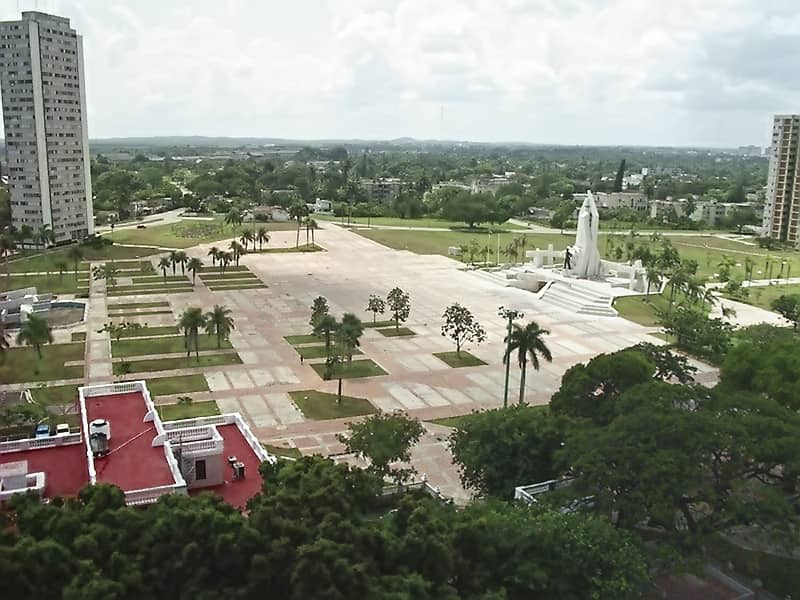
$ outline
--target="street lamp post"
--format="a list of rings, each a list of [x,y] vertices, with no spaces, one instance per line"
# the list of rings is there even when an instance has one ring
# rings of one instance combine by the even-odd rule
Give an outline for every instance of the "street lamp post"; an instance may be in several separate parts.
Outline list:
[[[502,306],[498,310],[498,315],[508,321],[506,344],[506,352],[505,356],[506,360],[505,371],[504,398],[504,402],[503,407],[507,409],[508,403],[509,377],[510,373],[510,346],[513,320],[524,317],[524,313],[515,309],[506,308]]]

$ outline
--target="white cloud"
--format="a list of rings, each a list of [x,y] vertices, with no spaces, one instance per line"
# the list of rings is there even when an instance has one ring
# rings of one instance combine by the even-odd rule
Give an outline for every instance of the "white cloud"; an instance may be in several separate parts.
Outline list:
[[[771,112],[800,111],[800,76],[796,72],[800,49],[800,9],[794,0],[502,0],[298,0],[294,2],[225,0],[106,2],[102,0],[39,0],[39,7],[69,17],[85,39],[91,136],[176,134],[388,138],[404,136],[567,143],[710,144],[766,143]],[[0,18],[14,18],[14,12],[3,7]]]

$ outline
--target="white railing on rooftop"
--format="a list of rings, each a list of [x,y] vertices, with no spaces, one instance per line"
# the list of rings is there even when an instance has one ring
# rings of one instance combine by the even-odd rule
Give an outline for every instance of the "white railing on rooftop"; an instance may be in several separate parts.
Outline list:
[[[269,454],[252,432],[248,425],[241,416],[240,413],[233,413],[223,416],[233,416],[236,424],[246,441],[260,461],[275,464],[277,461],[277,457]]]
[[[46,476],[44,472],[35,472],[26,474],[26,487],[22,488],[5,490],[0,490],[0,502],[8,500],[14,495],[20,493],[25,493],[33,490],[38,496],[43,496],[46,483]]]
[[[130,506],[150,504],[155,502],[162,496],[175,493],[186,493],[186,488],[185,483],[183,485],[175,484],[147,488],[125,492],[125,498],[126,504]]]
[[[213,426],[204,426],[202,427],[190,427],[179,429],[171,429],[166,431],[167,439],[171,441],[183,440],[185,442],[213,438],[217,428]]]
[[[203,440],[181,443],[181,451],[185,454],[191,454],[199,452],[206,452],[212,450],[216,452],[222,452],[224,449],[224,443],[221,438],[218,440]]]
[[[229,415],[219,415],[203,417],[192,418],[173,421],[168,421],[163,423],[165,431],[195,427],[229,424],[233,423],[235,420],[232,415],[228,414]]]
[[[172,445],[170,441],[166,440],[163,445],[166,460],[176,485],[186,487],[186,483],[172,449]]]
[[[38,449],[50,448],[81,443],[81,433],[35,439],[29,438],[0,443],[0,453],[17,452]]]

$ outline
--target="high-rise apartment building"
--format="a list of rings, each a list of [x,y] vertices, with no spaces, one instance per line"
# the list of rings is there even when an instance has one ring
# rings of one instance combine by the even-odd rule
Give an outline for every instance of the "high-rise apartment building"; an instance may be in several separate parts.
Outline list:
[[[771,143],[766,200],[763,217],[764,235],[780,240],[796,244],[800,243],[800,231],[798,227],[800,219],[800,172],[798,161],[800,156],[798,152],[800,128],[800,114],[778,115],[774,116],[773,133]]]
[[[0,78],[11,206],[12,222],[19,229],[26,225],[37,231],[43,226],[51,226],[56,242],[83,238],[93,233],[93,213],[87,123],[82,39],[70,26],[69,19],[32,11],[22,13],[22,20],[0,22]]]

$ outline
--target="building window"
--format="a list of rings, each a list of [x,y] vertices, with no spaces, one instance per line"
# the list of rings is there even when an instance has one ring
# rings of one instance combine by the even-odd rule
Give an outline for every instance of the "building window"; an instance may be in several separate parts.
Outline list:
[[[195,480],[204,480],[207,478],[206,471],[206,460],[196,460],[195,463]]]

